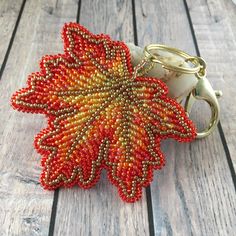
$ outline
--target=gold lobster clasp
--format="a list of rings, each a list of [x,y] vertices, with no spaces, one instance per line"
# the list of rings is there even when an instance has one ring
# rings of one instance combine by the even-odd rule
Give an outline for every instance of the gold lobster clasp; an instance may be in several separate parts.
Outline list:
[[[206,101],[209,105],[211,109],[211,116],[209,124],[207,128],[200,132],[197,132],[197,138],[203,138],[211,134],[212,132],[216,127],[219,120],[220,108],[217,98],[222,96],[222,92],[220,91],[214,91],[206,77],[200,79],[199,80],[196,86],[188,96],[186,99],[185,105],[185,109],[189,116],[193,105],[196,100],[202,100]]]
[[[208,127],[202,131],[201,132],[197,132],[197,138],[203,138],[211,134],[212,132],[216,127],[219,121],[220,109],[219,103],[218,102],[218,98],[222,96],[222,92],[217,90],[217,91],[214,90],[206,77],[206,64],[204,60],[200,57],[193,57],[186,60],[196,60],[199,62],[200,66],[200,70],[196,74],[197,79],[198,77],[198,81],[195,87],[192,91],[187,97],[185,102],[185,106],[184,106],[187,113],[189,115],[191,111],[193,105],[196,100],[201,100],[206,101],[209,105],[211,109],[211,116]]]
[[[170,47],[165,45],[155,44],[150,44],[145,47],[144,52],[145,56],[151,61],[159,64],[164,68],[168,70],[177,72],[181,74],[194,74],[198,80],[197,84],[189,94],[186,99],[184,106],[186,112],[189,116],[193,105],[197,100],[201,100],[206,101],[209,105],[211,109],[211,116],[208,127],[202,131],[197,133],[197,138],[202,138],[207,136],[213,132],[217,125],[219,121],[220,107],[218,102],[218,98],[222,96],[222,92],[213,90],[213,89],[206,77],[206,62],[200,57],[193,57],[185,52],[175,48]],[[163,50],[183,58],[185,62],[189,62],[194,66],[188,67],[178,66],[172,65],[164,60],[156,54],[153,53],[152,50]]]

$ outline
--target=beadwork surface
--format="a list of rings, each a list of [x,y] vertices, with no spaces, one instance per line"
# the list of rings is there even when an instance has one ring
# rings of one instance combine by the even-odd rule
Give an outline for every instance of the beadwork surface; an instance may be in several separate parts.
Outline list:
[[[140,69],[132,68],[129,49],[122,41],[112,41],[108,35],[94,35],[81,25],[76,23],[66,23],[62,30],[62,36],[64,43],[64,54],[43,57],[40,64],[41,71],[28,76],[27,87],[16,91],[11,100],[13,108],[25,112],[45,114],[48,120],[48,127],[44,129],[36,136],[34,144],[37,151],[42,155],[41,164],[43,168],[40,181],[45,190],[54,190],[62,186],[69,187],[76,185],[85,189],[93,187],[99,179],[102,169],[106,169],[108,178],[117,187],[122,200],[129,202],[134,202],[140,199],[142,194],[142,187],[148,186],[153,178],[153,169],[162,169],[165,160],[160,148],[161,141],[170,138],[183,142],[189,142],[195,139],[196,129],[193,123],[187,116],[183,107],[174,100],[167,96],[168,90],[166,85],[159,79],[137,75]]]
[[[15,0],[11,1],[1,0],[0,5],[0,37],[0,61],[1,65],[0,76],[0,135],[0,235],[232,235],[235,230],[236,213],[235,190],[235,119],[236,115],[234,86],[236,49],[236,7],[232,1],[226,0],[207,1],[195,0],[146,1],[136,0],[131,1],[99,0],[58,0]],[[116,193],[115,187],[110,185],[104,170],[97,186],[89,190],[83,190],[79,188],[63,189],[52,192],[42,190],[38,178],[41,171],[39,154],[34,151],[33,144],[34,137],[46,124],[44,116],[15,112],[10,106],[10,98],[13,92],[25,85],[27,75],[34,71],[38,71],[38,61],[45,54],[55,54],[63,51],[60,34],[63,23],[76,20],[94,33],[109,33],[113,39],[136,43],[142,46],[149,43],[163,43],[178,47],[192,54],[201,54],[208,63],[208,77],[216,89],[222,89],[225,97],[220,101],[222,109],[221,122],[215,133],[206,139],[187,144],[181,144],[174,141],[163,141],[162,149],[167,158],[165,169],[156,172],[153,183],[144,193],[141,200],[133,204],[128,204],[121,201]],[[207,107],[202,106],[201,110],[195,110],[195,120],[204,120],[208,113]]]

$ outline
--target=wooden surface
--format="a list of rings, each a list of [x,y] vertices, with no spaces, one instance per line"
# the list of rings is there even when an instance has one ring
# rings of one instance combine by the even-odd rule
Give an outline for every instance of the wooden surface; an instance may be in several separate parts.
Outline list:
[[[0,235],[132,235],[234,235],[236,231],[236,200],[235,196],[236,142],[236,105],[235,87],[236,69],[236,6],[231,0],[161,0],[137,1],[122,0],[39,0],[15,1],[0,0],[0,77]],[[33,149],[33,138],[46,124],[44,116],[16,112],[10,107],[9,102],[12,93],[25,85],[27,74],[38,70],[38,61],[44,54],[55,54],[61,52],[63,47],[60,32],[64,23],[77,20],[95,34],[103,32],[111,35],[113,39],[134,42],[142,46],[151,43],[163,43],[181,48],[194,55],[199,54],[206,59],[208,66],[208,77],[215,88],[223,90],[224,96],[220,101],[222,111],[220,124],[215,132],[208,138],[188,144],[181,144],[170,140],[163,142],[162,148],[167,158],[166,166],[155,174],[155,178],[150,187],[143,191],[143,200],[133,204],[122,203],[115,188],[108,182],[104,170],[100,181],[94,188],[85,191],[78,188],[62,189],[55,192],[44,191],[39,184],[38,179],[41,170],[40,157]],[[203,121],[208,112],[205,108],[194,112],[195,119]]]
[[[161,234],[175,232],[181,235],[189,235],[193,234],[206,235],[219,235],[224,232],[226,234],[228,230],[233,229],[235,214],[235,190],[232,181],[221,181],[224,179],[232,179],[225,153],[219,134],[217,129],[210,137],[190,144],[180,145],[173,141],[168,141],[163,147],[167,157],[167,164],[163,170],[156,173],[156,179],[151,187],[154,223],[155,231]],[[161,0],[157,2],[153,0],[152,3],[144,1],[137,3],[137,15],[142,16],[137,18],[139,44],[143,46],[147,44],[155,39],[159,42],[181,48],[195,55],[197,53],[194,43],[188,16],[185,11],[187,7],[182,0],[175,0],[171,4],[165,5],[166,0]],[[193,114],[203,121],[207,111],[203,111]],[[231,199],[225,202],[225,193]],[[150,35],[145,30],[149,25]],[[230,204],[233,202],[234,204],[232,209]],[[209,218],[206,222],[203,218]],[[153,25],[153,21],[158,23]],[[173,209],[173,202],[175,207]]]

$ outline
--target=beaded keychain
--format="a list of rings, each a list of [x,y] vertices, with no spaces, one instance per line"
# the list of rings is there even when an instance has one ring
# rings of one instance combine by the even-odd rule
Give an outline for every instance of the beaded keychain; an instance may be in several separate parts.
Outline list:
[[[181,142],[189,142],[196,138],[197,134],[196,128],[183,107],[174,98],[168,97],[168,88],[164,82],[154,77],[145,76],[152,68],[159,56],[151,53],[152,48],[146,48],[146,55],[136,67],[132,67],[130,50],[124,42],[113,41],[108,35],[94,35],[82,26],[76,23],[68,23],[63,28],[62,35],[64,42],[64,54],[43,57],[40,63],[40,72],[33,73],[28,77],[27,87],[16,92],[12,97],[12,106],[19,111],[45,114],[48,120],[48,126],[35,137],[35,147],[42,156],[41,164],[43,169],[40,181],[45,189],[53,190],[61,186],[70,187],[77,185],[83,188],[89,188],[96,184],[103,168],[107,170],[109,180],[116,186],[122,199],[127,202],[133,202],[141,198],[142,188],[148,186],[153,179],[153,169],[161,169],[165,161],[160,148],[161,139],[172,138]],[[190,61],[200,70],[198,61],[194,60]]]

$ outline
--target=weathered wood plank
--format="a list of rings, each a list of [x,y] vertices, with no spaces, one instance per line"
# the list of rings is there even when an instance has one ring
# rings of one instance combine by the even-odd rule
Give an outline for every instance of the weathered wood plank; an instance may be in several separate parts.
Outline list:
[[[45,117],[38,115],[27,114],[14,111],[10,106],[10,98],[13,92],[26,85],[26,76],[33,71],[39,70],[38,63],[39,59],[45,54],[55,54],[63,50],[60,34],[61,28],[64,22],[74,20],[77,13],[77,3],[73,0],[62,1],[50,0],[29,0],[26,4],[4,72],[0,84],[0,98],[1,102],[0,119],[0,148],[1,152],[0,165],[0,235],[47,235],[48,233],[53,197],[53,192],[44,191],[38,183],[38,179],[41,172],[39,155],[34,151],[33,144],[34,137],[46,124]]]
[[[103,173],[100,182],[93,188],[85,191],[76,187],[68,190],[64,189],[60,190],[59,195],[56,220],[55,229],[55,235],[130,235],[149,235],[146,198],[144,190],[142,200],[133,204],[124,203],[119,197],[116,188],[110,184],[104,172]],[[133,34],[131,1],[102,0],[90,1],[83,1],[81,6],[80,23],[85,26],[91,31],[95,33],[106,33],[111,35],[114,39],[118,40],[133,41]]]
[[[221,122],[234,165],[234,169],[236,170],[236,107],[235,86],[236,68],[235,66],[236,60],[236,5],[231,1],[226,0],[224,1],[219,0],[213,1],[199,1],[201,0],[193,1],[187,1],[194,29],[201,55],[204,57],[208,65],[208,78],[213,83],[215,88],[222,90],[224,95],[220,101],[221,107]]]
[[[218,129],[210,137],[188,144],[180,144],[173,141],[167,141],[163,143],[162,147],[167,159],[167,163],[164,169],[156,173],[156,177],[151,187],[155,231],[156,235],[232,235],[235,230],[235,213],[236,209],[235,192],[224,150],[220,138]],[[136,1],[136,13],[139,44],[142,45],[159,42],[178,47],[192,54],[196,54],[184,5],[182,0],[174,0],[166,4],[166,1],[156,1]],[[208,111],[204,108],[195,113],[198,120],[202,120]],[[204,18],[203,14],[198,14],[199,18]],[[191,2],[195,7],[195,1]]]
[[[3,1],[0,1],[0,47],[0,69],[1,67],[8,47],[18,16],[21,8],[22,2],[23,1],[17,0],[10,1],[6,0],[1,0]]]

